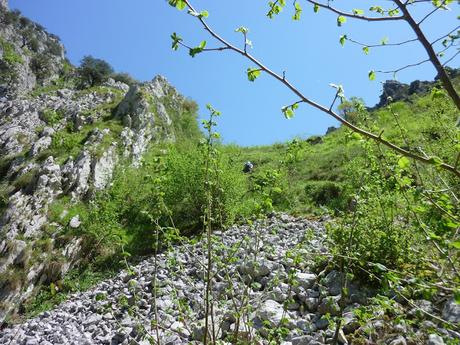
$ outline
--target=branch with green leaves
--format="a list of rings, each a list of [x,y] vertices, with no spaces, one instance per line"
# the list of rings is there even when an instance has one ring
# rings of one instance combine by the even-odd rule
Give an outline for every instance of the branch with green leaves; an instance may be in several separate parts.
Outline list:
[[[313,4],[315,13],[319,11],[320,7],[326,9],[338,15],[337,22],[342,24],[346,22],[346,18],[350,18],[372,22],[403,20],[405,19],[403,15],[399,15],[399,10],[396,8],[386,10],[380,6],[374,6],[370,7],[369,11],[382,15],[379,17],[372,17],[364,15],[364,10],[360,9],[353,9],[352,12],[343,11],[332,6],[329,3],[325,4],[321,2],[313,0],[306,0],[310,3]]]
[[[408,0],[404,1],[400,0],[392,0],[396,7],[388,9],[378,6],[373,6],[369,8],[370,12],[378,13],[382,17],[372,17],[366,16],[364,10],[360,9],[354,9],[350,12],[345,11],[331,6],[329,2],[323,3],[316,0],[306,0],[310,3],[314,5],[314,13],[318,12],[321,7],[338,15],[337,22],[337,26],[343,26],[349,18],[360,20],[373,21],[385,21],[402,20],[408,23],[416,36],[416,40],[420,42],[427,53],[429,61],[433,64],[438,73],[439,78],[451,99],[452,99],[458,110],[460,110],[460,96],[454,87],[444,67],[448,63],[457,57],[460,54],[457,52],[445,62],[441,63],[439,59],[442,55],[438,55],[433,46],[437,42],[442,39],[447,37],[447,40],[456,40],[460,35],[452,35],[454,31],[458,29],[458,27],[446,35],[435,41],[430,43],[421,28],[421,24],[439,10],[449,10],[449,6],[454,0]],[[409,11],[408,7],[422,2],[431,4],[435,7],[419,21],[417,22]],[[347,39],[347,35],[342,35],[339,42],[343,45]],[[365,45],[363,48],[364,53],[368,54],[371,46]],[[368,77],[375,77],[375,72],[371,71]],[[409,68],[405,66],[398,71]],[[412,64],[416,66],[419,64]]]
[[[227,49],[232,51],[242,56],[254,64],[255,67],[248,68],[247,73],[249,81],[254,81],[263,73],[271,76],[280,82],[296,95],[299,99],[295,106],[284,107],[283,113],[290,119],[294,115],[294,111],[299,103],[305,103],[329,115],[360,136],[373,140],[404,156],[411,158],[422,163],[432,165],[449,172],[460,178],[460,170],[449,164],[440,160],[438,157],[424,157],[403,148],[387,140],[381,134],[375,134],[357,126],[346,120],[333,110],[314,101],[305,95],[288,80],[284,74],[280,75],[269,68],[243,48],[239,48],[228,41],[215,32],[208,24],[205,20],[204,16],[194,16],[201,23],[203,27],[210,35]],[[170,0],[169,4],[179,9],[189,8],[189,13],[199,13],[194,8],[189,0]]]

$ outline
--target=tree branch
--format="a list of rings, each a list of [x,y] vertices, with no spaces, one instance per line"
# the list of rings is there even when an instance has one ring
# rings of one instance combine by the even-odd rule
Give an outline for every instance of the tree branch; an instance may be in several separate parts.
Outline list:
[[[420,25],[428,18],[437,11],[443,6],[445,5],[446,1],[444,0],[441,6],[438,6],[430,12],[417,23],[419,25]]]
[[[393,74],[397,73],[408,68],[415,67],[430,61],[430,59],[425,59],[425,60],[415,63],[404,66],[395,70],[383,71],[374,71],[377,73],[388,74],[392,73]]]
[[[320,2],[313,0],[306,0],[310,3],[326,9],[344,17],[348,17],[361,20],[369,21],[386,21],[403,20],[405,16],[397,16],[391,17],[393,16],[383,17],[374,17],[362,16],[347,12],[337,9],[333,7],[328,4],[324,4]]]
[[[332,110],[325,107],[305,96],[283,76],[279,75],[270,69],[250,54],[242,50],[231,44],[212,30],[202,17],[196,17],[201,23],[209,34],[229,49],[241,55],[249,60],[259,67],[263,71],[279,81],[299,97],[300,100],[329,115],[353,131],[365,137],[373,140],[397,152],[402,155],[429,165],[437,165],[441,168],[452,173],[460,178],[460,171],[456,169],[452,166],[446,163],[436,163],[436,161],[428,157],[423,157],[421,156],[406,150],[388,141],[380,136],[362,129],[347,121]],[[191,10],[196,12],[191,4],[189,0],[183,0]]]
[[[454,32],[458,30],[460,30],[460,26],[458,26],[452,30],[448,33],[431,42],[430,44],[433,45],[444,38],[447,37]]]
[[[404,41],[396,43],[388,43],[382,44],[384,43],[378,44],[366,44],[352,39],[347,37],[346,40],[347,40],[355,44],[365,47],[373,48],[377,47],[394,46],[399,46],[414,42],[418,41],[418,39],[417,38],[411,39]]]
[[[422,31],[419,25],[414,20],[406,6],[402,2],[401,0],[393,0],[398,6],[403,13],[404,17],[407,22],[411,27],[428,54],[430,60],[438,72],[438,76],[447,92],[453,101],[456,106],[459,111],[460,109],[460,96],[456,91],[448,75],[440,61],[433,47],[428,40]]]

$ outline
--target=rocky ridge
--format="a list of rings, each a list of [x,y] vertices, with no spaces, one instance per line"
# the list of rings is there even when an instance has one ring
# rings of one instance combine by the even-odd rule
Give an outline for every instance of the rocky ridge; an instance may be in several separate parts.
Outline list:
[[[224,232],[214,231],[214,258],[212,295],[215,302],[213,321],[217,340],[222,344],[235,343],[236,339],[252,344],[314,345],[331,343],[334,333],[330,317],[340,314],[342,274],[329,268],[318,272],[317,256],[327,256],[326,236],[323,222],[319,222],[279,215],[252,226],[235,226]],[[196,243],[183,243],[155,257],[150,258],[111,279],[101,283],[89,291],[73,295],[57,308],[19,325],[4,330],[0,338],[0,344],[148,344],[159,340],[161,344],[201,344],[204,335],[205,247],[203,240]],[[399,310],[408,317],[400,321],[389,320],[383,309],[368,309],[369,315],[362,316],[370,299],[376,293],[353,281],[349,287],[349,297],[343,309],[343,323],[338,336],[339,344],[358,343],[358,339],[365,339],[358,344],[423,344],[440,345],[460,339],[460,333],[446,329],[424,317],[422,310],[442,317],[452,322],[460,322],[460,307],[449,300],[441,311],[429,301],[420,300],[414,302],[415,307],[392,299],[395,310]]]

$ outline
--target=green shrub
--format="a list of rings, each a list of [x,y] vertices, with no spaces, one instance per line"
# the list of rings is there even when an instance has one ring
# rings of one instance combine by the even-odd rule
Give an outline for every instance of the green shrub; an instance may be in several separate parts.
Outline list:
[[[305,184],[304,190],[307,198],[314,202],[315,205],[320,206],[327,206],[332,208],[336,208],[343,209],[346,203],[346,199],[345,192],[343,184],[337,182],[331,181],[310,181]]]
[[[113,69],[110,64],[103,60],[95,58],[91,56],[85,56],[82,60],[78,72],[81,79],[83,85],[86,85],[91,87],[94,86],[99,85],[106,81],[113,73]]]
[[[30,66],[32,70],[36,76],[37,80],[38,83],[41,84],[47,79],[51,76],[52,71],[52,67],[50,57],[45,54],[37,54],[31,59]]]
[[[60,40],[57,40],[49,39],[46,44],[48,49],[49,53],[56,56],[61,56],[63,52],[63,49],[59,41]]]
[[[23,61],[22,57],[17,53],[14,47],[11,43],[7,42],[0,38],[0,46],[2,47],[3,51],[3,56],[2,58],[8,65],[13,66],[22,63]]]
[[[127,73],[115,73],[111,75],[111,79],[112,78],[117,82],[121,82],[126,84],[130,86],[138,83],[139,82]]]
[[[166,158],[167,174],[167,178],[165,188],[165,202],[172,212],[176,225],[181,229],[199,229],[202,225],[201,217],[203,213],[203,208],[206,198],[205,187],[205,178],[203,169],[204,163],[204,158],[197,147],[192,147],[186,150],[172,149]],[[214,214],[218,215],[220,225],[229,225],[234,221],[238,212],[238,205],[241,201],[245,188],[245,179],[239,168],[232,167],[227,156],[219,156],[220,176],[216,177],[216,184],[213,193],[213,198]]]
[[[34,180],[37,174],[38,170],[39,169],[32,169],[27,172],[23,174],[19,177],[13,182],[14,187],[18,190],[20,189],[24,189],[30,185]]]
[[[42,120],[46,122],[48,126],[53,126],[57,124],[63,119],[63,115],[61,111],[56,110],[52,109],[45,109],[41,114],[41,116]]]

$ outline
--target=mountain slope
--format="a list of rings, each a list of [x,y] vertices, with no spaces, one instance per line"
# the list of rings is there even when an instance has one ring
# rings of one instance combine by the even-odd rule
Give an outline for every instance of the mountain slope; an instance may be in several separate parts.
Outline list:
[[[67,235],[61,225],[50,221],[50,207],[58,200],[68,200],[69,205],[90,200],[110,183],[115,171],[124,165],[138,166],[146,150],[152,145],[189,139],[196,140],[200,134],[196,120],[196,105],[182,96],[162,77],[155,77],[151,82],[129,85],[109,79],[104,84],[87,88],[81,86],[76,68],[65,59],[63,46],[57,37],[48,33],[39,25],[15,12],[7,12],[4,4],[0,9],[0,115],[0,281],[0,323],[10,311],[15,309],[36,291],[36,285],[52,283],[79,262],[82,252],[82,241],[79,235]],[[79,220],[76,216],[72,222],[72,227],[79,228]],[[60,217],[66,217],[64,208]]]

